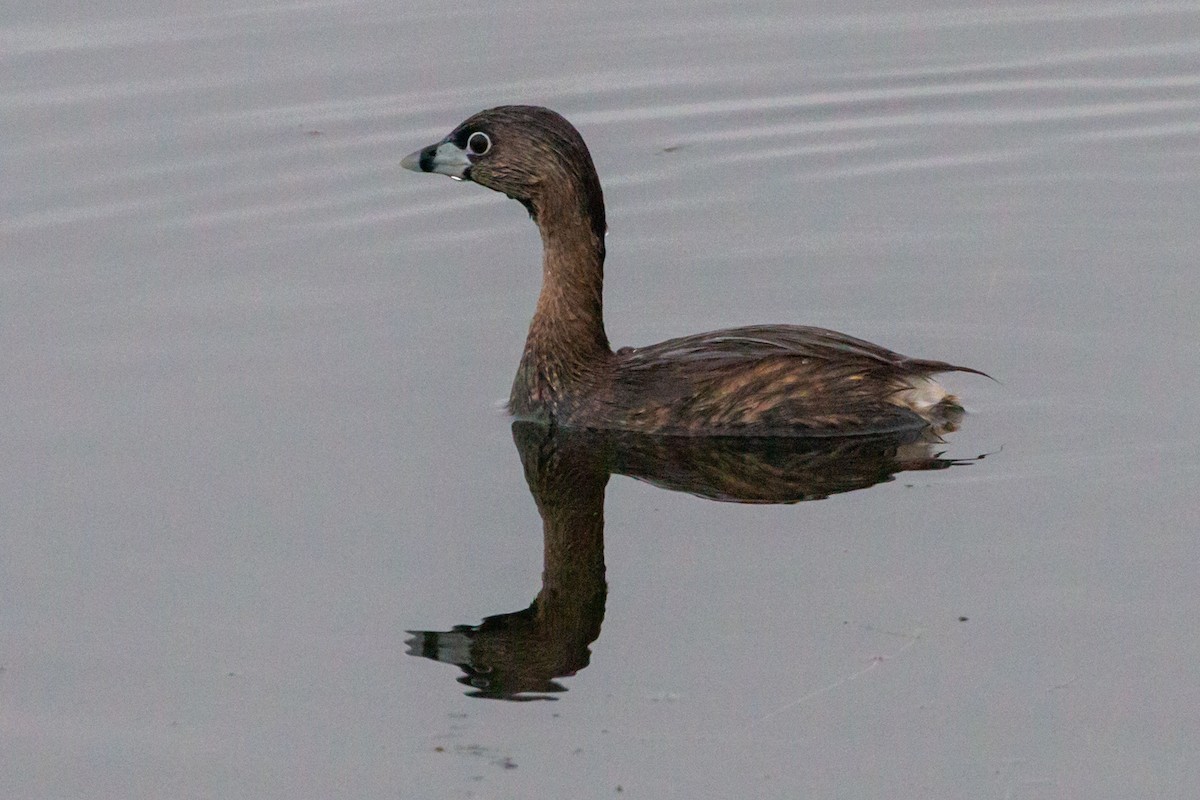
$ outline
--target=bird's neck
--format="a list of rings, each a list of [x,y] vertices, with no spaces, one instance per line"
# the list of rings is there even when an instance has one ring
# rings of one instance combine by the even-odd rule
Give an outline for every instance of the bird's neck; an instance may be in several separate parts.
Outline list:
[[[581,202],[553,200],[536,205],[532,210],[543,240],[543,272],[542,285],[511,400],[514,411],[536,411],[545,408],[556,415],[556,399],[594,378],[607,366],[612,354],[604,327],[602,307],[604,249],[603,232],[589,216]]]
[[[572,355],[583,360],[608,354],[610,350],[604,326],[602,309],[604,242],[596,237],[583,220],[561,220],[566,214],[559,214],[560,221],[568,224],[550,224],[539,212],[539,220],[543,243],[542,286],[529,334],[530,341],[563,355]]]

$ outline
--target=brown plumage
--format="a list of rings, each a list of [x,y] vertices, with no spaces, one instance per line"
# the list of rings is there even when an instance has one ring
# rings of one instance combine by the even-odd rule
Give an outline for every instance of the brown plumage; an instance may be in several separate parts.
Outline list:
[[[413,170],[442,173],[499,191],[521,202],[537,224],[543,241],[543,284],[508,405],[515,416],[568,427],[625,430],[649,433],[713,436],[845,435],[917,428],[953,429],[962,408],[928,376],[945,371],[981,372],[943,362],[909,358],[862,340],[824,329],[786,325],[755,326],[722,330],[670,340],[646,347],[611,351],[603,324],[602,304],[605,222],[603,195],[591,157],[581,136],[567,120],[549,109],[531,106],[503,106],[478,113],[462,123],[443,140],[405,158],[402,165]]]

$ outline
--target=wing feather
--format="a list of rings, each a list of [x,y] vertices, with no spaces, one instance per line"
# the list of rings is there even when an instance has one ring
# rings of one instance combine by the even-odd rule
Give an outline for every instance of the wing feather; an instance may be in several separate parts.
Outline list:
[[[949,371],[979,372],[945,362],[913,359],[861,339],[830,330],[806,326],[766,325],[726,329],[673,339],[643,348],[624,348],[617,353],[617,378],[611,411],[632,429],[725,430],[783,430],[812,433],[824,431],[877,431],[926,425],[928,418],[905,401],[901,394],[934,373]]]

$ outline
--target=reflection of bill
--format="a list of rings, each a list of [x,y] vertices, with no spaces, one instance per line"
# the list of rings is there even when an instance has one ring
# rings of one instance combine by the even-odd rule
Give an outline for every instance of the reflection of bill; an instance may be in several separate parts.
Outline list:
[[[546,699],[546,694],[566,690],[556,679],[576,673],[589,664],[591,643],[599,636],[606,600],[603,530],[604,492],[610,474],[627,475],[661,487],[722,501],[749,503],[793,503],[869,487],[905,470],[943,469],[965,462],[941,458],[934,450],[936,442],[920,432],[853,438],[777,439],[662,437],[547,428],[533,423],[514,422],[513,433],[529,485],[543,521],[544,565],[542,589],[527,610],[487,617],[479,626],[461,625],[447,632],[412,631],[408,653],[459,666],[465,674],[458,681],[473,688],[472,696],[513,700]]]

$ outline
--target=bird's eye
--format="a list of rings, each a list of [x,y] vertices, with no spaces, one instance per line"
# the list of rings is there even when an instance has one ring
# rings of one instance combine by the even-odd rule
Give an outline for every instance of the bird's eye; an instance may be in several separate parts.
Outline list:
[[[470,155],[479,156],[484,155],[490,151],[492,144],[490,139],[487,134],[480,131],[476,131],[470,135],[467,141],[467,150]]]

